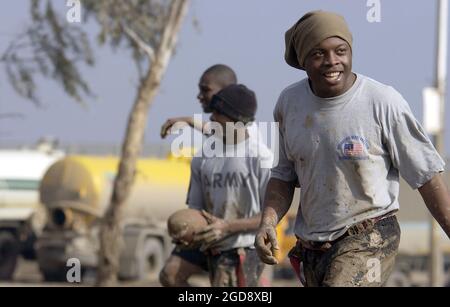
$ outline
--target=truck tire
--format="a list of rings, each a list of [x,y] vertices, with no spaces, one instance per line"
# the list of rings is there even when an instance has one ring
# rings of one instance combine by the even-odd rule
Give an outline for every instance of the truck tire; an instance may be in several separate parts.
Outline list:
[[[35,244],[37,239],[36,240],[36,236],[34,233],[30,233],[27,237],[26,241],[22,243],[22,250],[21,252],[24,259],[29,260],[35,260],[36,258]]]
[[[20,245],[16,238],[11,232],[4,231],[0,233],[0,280],[12,280],[13,276],[16,266],[18,257],[20,252]]]
[[[165,257],[164,256],[164,250],[161,241],[155,238],[148,238],[143,242],[143,247],[140,252],[137,260],[138,272],[138,280],[145,280],[157,276],[162,268],[164,264]]]

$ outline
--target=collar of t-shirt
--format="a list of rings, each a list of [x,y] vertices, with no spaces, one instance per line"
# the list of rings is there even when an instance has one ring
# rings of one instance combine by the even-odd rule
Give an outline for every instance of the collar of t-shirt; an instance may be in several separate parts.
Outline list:
[[[343,104],[351,100],[360,87],[363,78],[360,74],[356,74],[356,80],[350,89],[344,93],[338,96],[334,97],[326,98],[322,98],[315,95],[312,90],[308,81],[306,82],[307,92],[311,99],[317,103],[319,103],[321,107],[325,108],[329,107],[330,108]]]

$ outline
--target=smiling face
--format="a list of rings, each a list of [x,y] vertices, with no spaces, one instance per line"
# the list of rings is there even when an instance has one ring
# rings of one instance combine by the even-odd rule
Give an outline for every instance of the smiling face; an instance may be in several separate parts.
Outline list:
[[[324,40],[314,48],[311,51],[306,58],[305,63],[305,69],[310,81],[313,92],[319,97],[326,98],[335,97],[343,94],[352,86],[357,77],[352,72],[352,53],[349,44],[344,40],[338,37],[331,37]]]
[[[211,101],[213,96],[219,92],[223,87],[216,79],[213,74],[206,74],[201,77],[198,87],[199,85],[199,93],[197,97],[205,113],[211,113],[212,111],[209,106],[210,101]]]

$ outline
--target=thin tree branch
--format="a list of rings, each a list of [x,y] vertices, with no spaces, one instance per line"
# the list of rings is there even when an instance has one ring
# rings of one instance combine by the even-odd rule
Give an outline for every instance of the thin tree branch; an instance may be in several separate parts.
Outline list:
[[[139,47],[141,49],[146,53],[149,58],[151,62],[153,62],[155,58],[155,53],[152,47],[143,41],[137,34],[137,33],[130,29],[129,27],[122,23],[121,25],[124,31]]]
[[[157,53],[160,58],[160,63],[165,67],[169,61],[176,43],[183,19],[187,11],[189,4],[189,0],[173,0],[170,6],[166,24],[163,31]],[[168,50],[170,52],[165,52]]]

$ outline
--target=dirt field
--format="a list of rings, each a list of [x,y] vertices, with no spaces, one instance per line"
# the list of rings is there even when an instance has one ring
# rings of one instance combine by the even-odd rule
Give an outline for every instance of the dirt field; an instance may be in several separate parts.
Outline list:
[[[59,287],[84,286],[93,286],[93,280],[83,281],[83,284],[59,283],[54,283],[44,282],[36,262],[20,259],[12,282],[0,282],[0,287]],[[121,282],[118,286],[131,287],[159,287],[161,286],[156,276],[151,276],[148,281],[132,282]],[[275,287],[283,287],[285,286],[294,287],[299,285],[295,279],[284,279],[278,278],[273,281],[272,286]],[[208,287],[209,284],[207,275],[203,276],[195,276],[191,278],[191,282],[194,286],[201,287]]]

